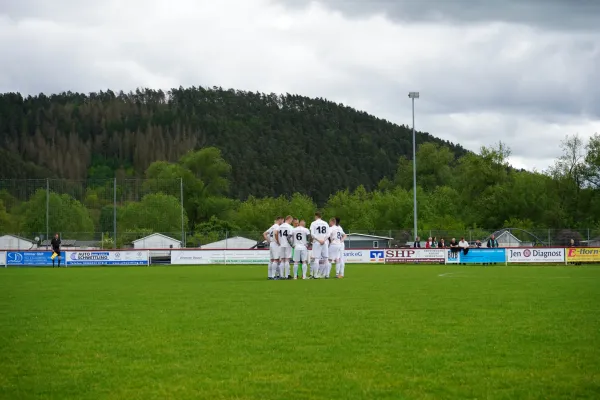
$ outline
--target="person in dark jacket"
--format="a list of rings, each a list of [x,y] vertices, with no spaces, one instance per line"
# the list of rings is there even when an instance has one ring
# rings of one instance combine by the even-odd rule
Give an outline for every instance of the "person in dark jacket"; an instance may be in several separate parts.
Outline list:
[[[495,238],[495,235],[492,234],[488,240],[487,243],[487,247],[490,248],[498,248],[498,242]]]
[[[417,236],[414,243],[413,242],[413,247],[415,248],[419,248],[421,247],[420,238],[421,237]]]
[[[61,240],[58,233],[56,233],[54,237],[51,241],[51,246],[53,251],[57,256],[53,258],[52,257],[52,261],[53,269],[55,266],[55,260],[58,260],[58,268],[60,268],[61,262],[61,254],[60,252]]]

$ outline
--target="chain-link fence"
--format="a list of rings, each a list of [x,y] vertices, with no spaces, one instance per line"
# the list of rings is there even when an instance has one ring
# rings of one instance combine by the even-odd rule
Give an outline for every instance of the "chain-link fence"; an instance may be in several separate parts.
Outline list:
[[[166,180],[114,179],[94,181],[81,181],[50,179],[42,180],[0,180],[0,234],[13,236],[4,239],[8,244],[17,244],[19,249],[38,245],[47,246],[52,236],[58,232],[64,245],[83,248],[120,248],[132,246],[134,241],[154,233],[160,233],[179,241],[184,245],[188,223],[183,202],[183,184],[181,179]],[[7,243],[0,243],[1,247],[7,247]]]
[[[123,179],[92,180],[80,181],[52,179],[30,180],[0,180],[0,248],[27,249],[48,246],[51,238],[55,233],[59,233],[64,248],[103,249],[136,247],[140,248],[199,247],[242,248],[263,247],[263,231],[192,231],[188,222],[188,213],[197,212],[192,203],[187,204],[184,183],[181,179]],[[422,247],[429,237],[440,243],[443,238],[447,244],[454,237],[457,241],[463,238],[472,243],[478,241],[485,242],[493,233],[501,246],[569,246],[572,240],[577,246],[600,246],[600,232],[597,228],[572,229],[518,228],[500,229],[496,228],[451,230],[438,228],[419,232]],[[415,239],[411,228],[376,231],[345,229],[351,237],[346,243],[347,248],[378,248],[411,246]]]

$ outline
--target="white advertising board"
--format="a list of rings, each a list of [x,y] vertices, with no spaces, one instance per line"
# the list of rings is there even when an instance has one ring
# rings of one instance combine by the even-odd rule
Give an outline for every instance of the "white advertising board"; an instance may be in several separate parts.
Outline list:
[[[383,249],[345,249],[344,252],[345,262],[350,264],[353,263],[383,263],[385,258]]]
[[[444,249],[429,249],[408,248],[404,249],[385,249],[385,264],[404,263],[444,263],[445,259],[445,253]]]
[[[0,251],[0,267],[6,267],[7,265],[7,261],[6,252],[4,251]]]
[[[546,263],[565,262],[565,248],[522,248],[524,249],[516,248],[511,248],[506,250],[507,252],[507,259],[509,263]]]
[[[196,265],[219,264],[268,264],[270,255],[269,250],[171,250],[171,264],[176,265]],[[346,249],[344,253],[346,263],[373,263],[378,262],[383,263],[385,258],[385,250],[369,249]],[[310,250],[308,255],[311,256]]]
[[[145,265],[149,265],[149,254],[147,250],[137,250],[129,251],[125,250],[121,251],[107,251],[100,250],[96,251],[66,251],[66,265]]]
[[[270,255],[269,250],[173,250],[171,253],[171,264],[181,265],[216,264],[268,264]]]

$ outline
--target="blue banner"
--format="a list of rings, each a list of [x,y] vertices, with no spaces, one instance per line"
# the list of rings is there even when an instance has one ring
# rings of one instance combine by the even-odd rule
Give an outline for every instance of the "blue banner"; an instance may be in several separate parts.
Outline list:
[[[6,254],[6,266],[52,266],[52,258],[51,260],[52,251],[8,251]],[[64,265],[64,258],[62,261]]]
[[[466,256],[462,250],[459,255],[460,263],[476,264],[493,263],[505,263],[506,259],[506,253],[504,248],[470,248]]]

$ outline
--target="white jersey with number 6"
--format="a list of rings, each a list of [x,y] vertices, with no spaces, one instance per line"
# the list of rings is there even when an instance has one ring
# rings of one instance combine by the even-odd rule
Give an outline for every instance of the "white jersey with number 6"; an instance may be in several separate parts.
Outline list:
[[[292,232],[294,247],[296,249],[303,248],[307,248],[308,240],[308,236],[310,232],[307,228],[299,226],[293,229]]]

